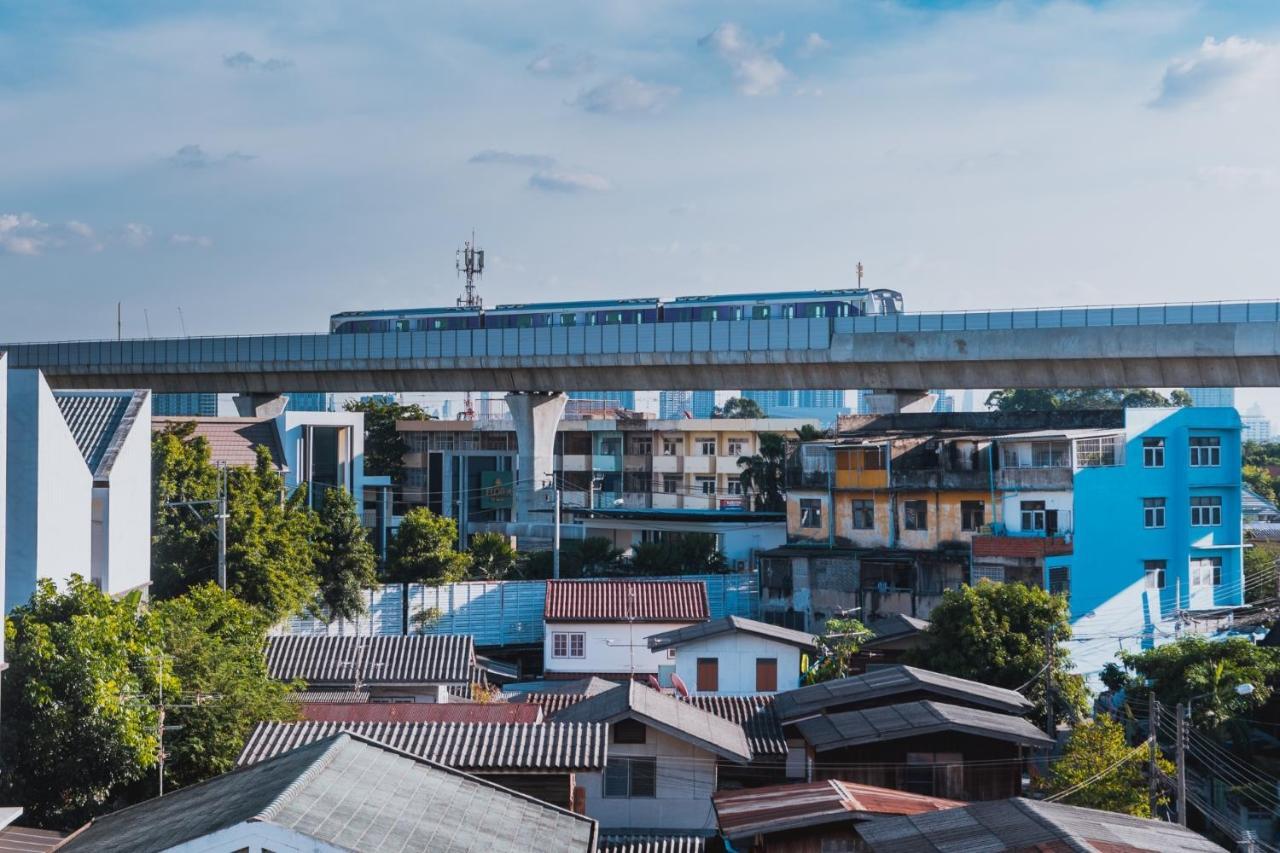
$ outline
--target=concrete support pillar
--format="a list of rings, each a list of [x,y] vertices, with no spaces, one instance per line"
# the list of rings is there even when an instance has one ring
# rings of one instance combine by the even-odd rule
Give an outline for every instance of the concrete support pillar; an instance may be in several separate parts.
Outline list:
[[[562,392],[517,392],[507,394],[505,398],[514,422],[517,439],[518,452],[514,494],[514,521],[528,523],[532,511],[542,508],[536,505],[536,497],[545,482],[549,480],[554,467],[554,444],[556,431],[567,402],[567,395]]]
[[[931,412],[936,401],[936,395],[931,394],[926,390],[904,389],[878,389],[873,391],[864,398],[867,402],[868,414],[887,414]]]
[[[233,401],[240,417],[275,418],[284,412],[288,399],[285,395],[275,393],[242,393],[234,396]]]

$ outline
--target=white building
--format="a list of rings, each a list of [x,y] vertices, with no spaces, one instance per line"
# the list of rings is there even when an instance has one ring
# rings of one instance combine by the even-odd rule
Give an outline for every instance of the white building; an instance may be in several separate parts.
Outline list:
[[[705,584],[700,581],[553,581],[547,581],[545,605],[544,670],[547,678],[577,678],[587,675],[630,677],[639,674],[658,674],[673,663],[667,651],[656,652],[647,647],[650,636],[709,620],[709,610]]]
[[[790,690],[800,687],[802,674],[801,658],[804,653],[813,654],[818,650],[813,635],[737,616],[729,616],[710,622],[700,623],[649,637],[649,647],[656,652],[667,651],[675,654],[675,671],[689,691],[697,695],[749,695]]]

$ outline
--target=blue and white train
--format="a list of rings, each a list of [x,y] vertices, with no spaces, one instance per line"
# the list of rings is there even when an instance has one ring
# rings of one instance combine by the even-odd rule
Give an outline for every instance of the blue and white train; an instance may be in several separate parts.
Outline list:
[[[349,333],[464,330],[471,329],[534,328],[566,326],[640,325],[657,323],[721,321],[755,319],[831,318],[902,313],[903,295],[890,289],[855,289],[683,297],[667,300],[647,298],[502,305],[489,309],[461,308],[436,308],[342,312],[331,317],[330,333]]]

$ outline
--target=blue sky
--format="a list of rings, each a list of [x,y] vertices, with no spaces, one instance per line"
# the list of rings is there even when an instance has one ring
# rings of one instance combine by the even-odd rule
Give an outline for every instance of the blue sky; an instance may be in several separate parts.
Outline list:
[[[860,259],[870,284],[900,289],[910,309],[1275,297],[1274,225],[1280,210],[1280,4],[1166,2],[616,2],[405,4],[372,2],[35,4],[0,0],[0,289],[0,341],[112,335],[117,301],[124,302],[126,332],[162,334],[195,333],[319,330],[334,310],[452,302],[458,291],[452,253],[474,226],[491,259],[482,290],[488,302],[848,285]]]

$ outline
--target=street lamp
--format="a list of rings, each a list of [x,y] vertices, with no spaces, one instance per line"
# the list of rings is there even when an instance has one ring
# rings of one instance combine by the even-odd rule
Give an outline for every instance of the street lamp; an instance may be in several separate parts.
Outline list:
[[[1190,721],[1193,704],[1196,700],[1217,695],[1219,691],[1215,690],[1211,690],[1204,693],[1193,696],[1188,699],[1185,706],[1186,718]],[[1235,693],[1240,696],[1249,696],[1255,692],[1255,686],[1250,683],[1242,683],[1232,688]]]

